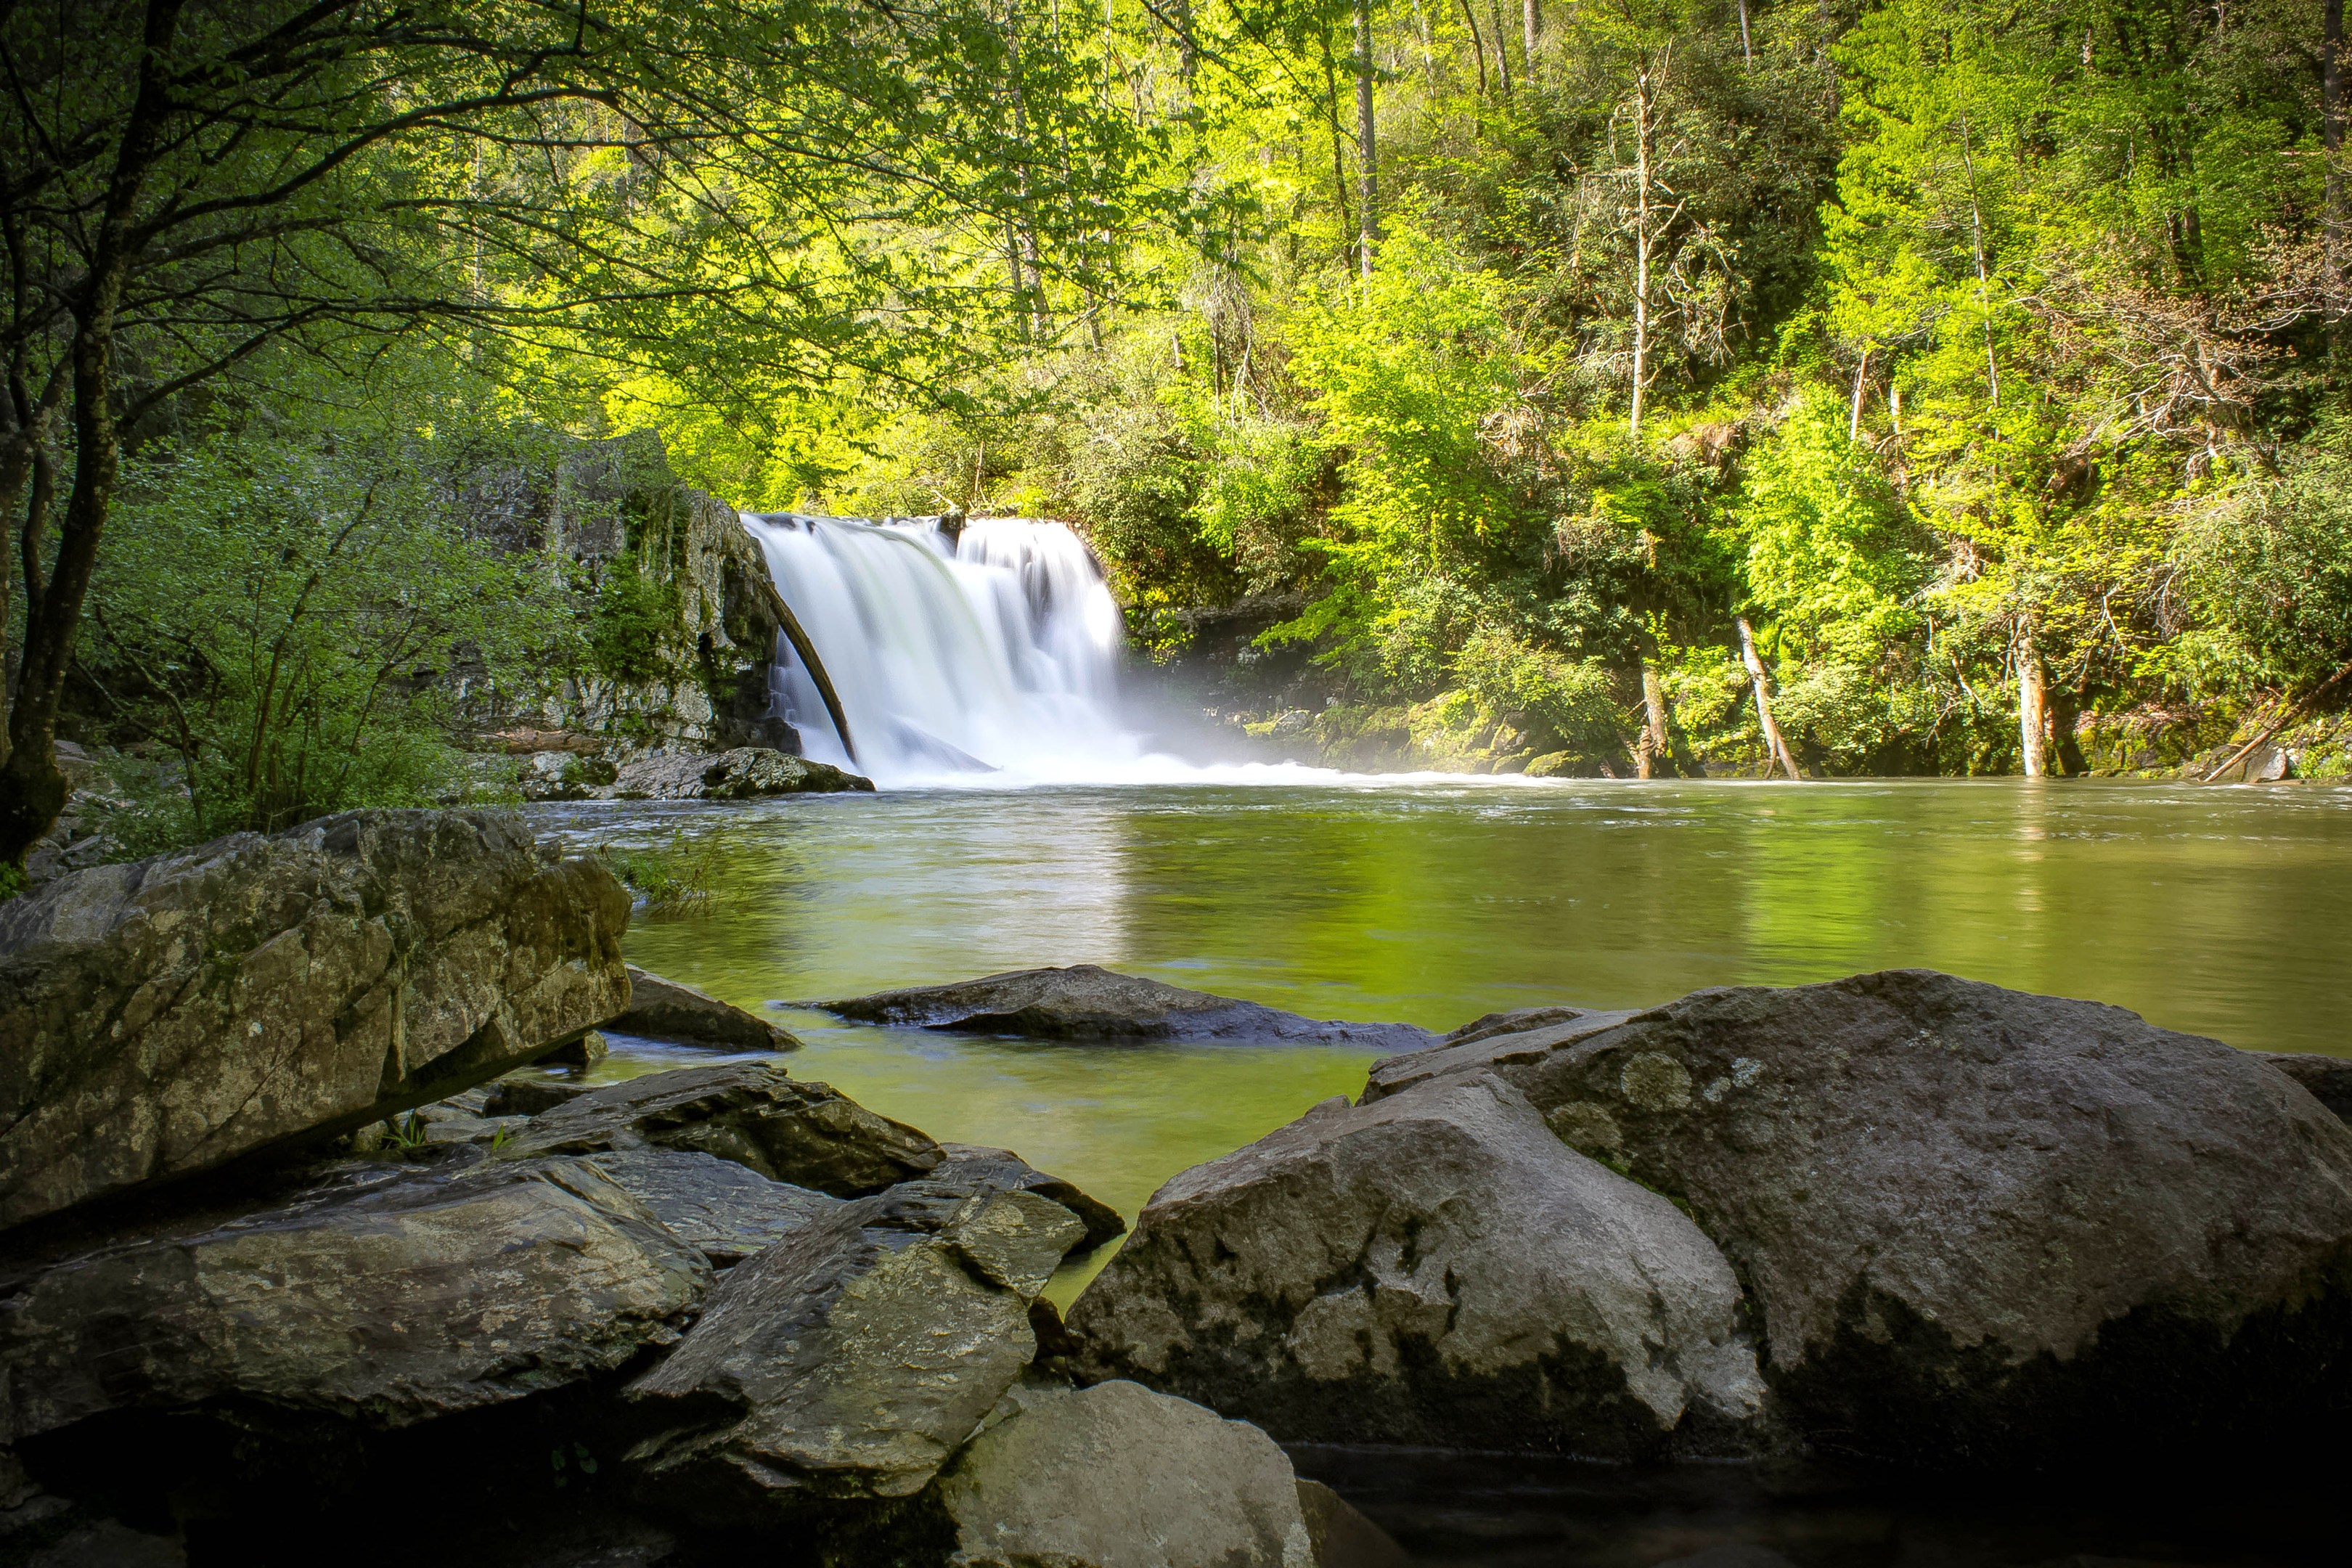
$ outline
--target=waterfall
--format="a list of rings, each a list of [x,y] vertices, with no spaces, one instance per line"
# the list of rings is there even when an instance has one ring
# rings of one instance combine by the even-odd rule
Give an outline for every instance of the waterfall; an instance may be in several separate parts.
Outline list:
[[[1087,547],[1062,523],[1024,519],[975,519],[960,528],[938,519],[866,520],[788,513],[744,514],[745,525],[763,546],[774,583],[802,625],[838,693],[857,753],[854,764],[835,733],[813,679],[786,644],[772,667],[779,710],[798,728],[809,756],[854,767],[887,785],[1100,778],[1132,769],[1142,751],[1117,713],[1117,665],[1122,643],[1121,615]]]

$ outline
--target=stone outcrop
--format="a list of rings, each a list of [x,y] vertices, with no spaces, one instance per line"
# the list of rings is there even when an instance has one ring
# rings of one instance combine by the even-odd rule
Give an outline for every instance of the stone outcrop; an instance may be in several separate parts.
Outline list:
[[[1089,965],[1009,972],[970,982],[881,993],[815,1005],[844,1016],[872,1023],[1076,1041],[1155,1042],[1169,1041],[1327,1042],[1407,1051],[1425,1046],[1437,1037],[1411,1025],[1317,1021],[1255,1004],[1171,985]]]
[[[2292,1079],[2340,1119],[2352,1120],[2352,1058],[2300,1053],[2264,1053],[2256,1059]]]
[[[0,909],[0,1226],[13,1225],[131,1187],[201,1171],[293,1138],[346,1131],[499,1074],[586,1030],[625,1005],[628,985],[618,945],[630,909],[625,892],[600,864],[542,852],[517,821],[479,812],[366,811],[329,817],[278,836],[236,835],[182,853],[74,873]]]
[[[1488,1077],[1441,1080],[1361,1108],[1333,1100],[1247,1148],[1178,1176],[1153,1197],[1132,1238],[1077,1300],[1069,1319],[1085,1378],[1129,1377],[1255,1422],[1281,1439],[1551,1450],[1622,1459],[1679,1451],[1737,1452],[1750,1447],[1764,1394],[1732,1269],[1705,1236],[1666,1200],[1565,1147],[1519,1093]]]
[[[581,1160],[488,1163],[458,1153],[431,1170],[362,1166],[286,1205],[199,1229],[108,1245],[16,1281],[0,1301],[0,1446],[116,1409],[189,1409],[236,1399],[389,1427],[518,1399],[616,1367],[646,1347],[675,1341],[709,1285],[709,1267],[604,1174]]]
[[[621,765],[612,784],[588,792],[598,798],[680,800],[740,800],[792,794],[875,790],[871,780],[828,764],[766,748],[740,747],[710,755],[668,751],[644,755]]]
[[[1316,1568],[1318,1555],[1289,1459],[1262,1431],[1129,1382],[1111,1381],[1080,1391],[1055,1387],[1020,1388],[1008,1395],[1005,1411],[962,1451],[940,1481],[938,1495],[956,1531],[954,1568]]]
[[[661,1040],[688,1042],[737,1050],[783,1052],[799,1048],[801,1042],[788,1032],[761,1017],[688,986],[629,966],[631,988],[627,1010],[605,1026],[614,1032]]]
[[[1897,971],[1802,988],[1707,990],[1592,1032],[1597,1017],[1429,1053],[1427,1064],[1516,1085],[1564,1140],[1686,1207],[1738,1268],[1761,1324],[1776,1404],[1817,1446],[1904,1460],[2013,1465],[2249,1451],[2261,1443],[2292,1445],[2352,1396],[2352,1131],[2261,1056],[2157,1028],[2116,1007],[2014,993],[1929,972]],[[1382,1064],[1370,1095],[1423,1079],[1411,1059]]]
[[[629,1388],[628,1398],[658,1431],[630,1451],[629,1461],[654,1495],[700,1518],[770,1521],[831,1501],[907,1498],[923,1488],[1035,1356],[1029,1306],[1084,1228],[1068,1210],[1040,1196],[923,1180],[844,1206],[728,1272],[688,1342]]]
[[[956,1143],[941,1144],[946,1159],[931,1174],[936,1178],[992,1190],[1032,1192],[1068,1208],[1085,1226],[1085,1245],[1092,1248],[1126,1233],[1126,1221],[1114,1210],[1064,1179],[1036,1171],[1011,1151]]]
[[[509,1158],[660,1148],[705,1152],[739,1163],[764,1177],[839,1197],[863,1196],[930,1172],[944,1157],[939,1145],[925,1134],[867,1110],[824,1084],[793,1080],[779,1068],[747,1061],[677,1070],[604,1086],[538,1114],[500,1151]]]
[[[837,1210],[845,1201],[813,1190],[772,1180],[737,1162],[700,1152],[646,1148],[591,1154],[583,1158],[635,1200],[676,1237],[723,1268],[767,1248],[791,1233]]]

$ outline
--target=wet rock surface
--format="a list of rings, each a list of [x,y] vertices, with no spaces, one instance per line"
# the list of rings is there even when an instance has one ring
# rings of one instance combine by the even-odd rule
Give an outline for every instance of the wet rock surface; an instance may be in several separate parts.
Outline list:
[[[1590,1020],[1476,1043],[1485,1066],[1441,1048],[1428,1064],[1516,1085],[1566,1142],[1685,1205],[1737,1268],[1762,1324],[1768,1373],[1781,1410],[1820,1447],[1912,1462],[2008,1465],[2299,1448],[2352,1390],[2352,1131],[2253,1053],[2156,1028],[2120,1008],[2014,993],[1929,972],[1896,971],[1803,988],[1704,991],[1593,1034]],[[1369,1096],[1421,1070],[1410,1059],[1382,1064]]]
[[[1152,1199],[1129,1242],[1081,1296],[1069,1316],[1083,1378],[1128,1377],[1255,1422],[1281,1439],[1551,1450],[1616,1458],[1753,1448],[1765,1390],[1742,1321],[1739,1285],[1717,1247],[1669,1202],[1565,1147],[1518,1092],[1490,1079],[1432,1083],[1363,1108],[1335,1100],[1243,1151],[1177,1176]]]
[[[791,794],[874,791],[872,781],[834,766],[764,747],[739,747],[713,754],[666,751],[639,757],[619,766],[612,784],[585,792],[598,798],[677,800],[740,800]]]
[[[586,1155],[585,1162],[611,1179],[673,1234],[722,1268],[765,1249],[786,1236],[836,1211],[845,1200],[767,1178],[738,1162],[698,1152],[648,1148]]]
[[[940,1483],[940,1500],[955,1527],[957,1568],[1223,1568],[1229,1564],[1314,1568],[1318,1559],[1290,1461],[1262,1431],[1129,1382],[1113,1381],[1080,1391],[1049,1387],[1017,1391],[1006,1401],[1007,1412],[969,1444]]]
[[[738,1050],[782,1052],[797,1049],[802,1043],[788,1032],[761,1017],[688,986],[652,974],[633,965],[627,969],[631,988],[627,1009],[605,1026],[614,1032],[658,1040],[688,1042]]]
[[[477,1154],[422,1171],[394,1164],[352,1166],[294,1202],[194,1232],[120,1241],[11,1281],[0,1310],[0,1443],[15,1443],[118,1408],[192,1408],[231,1398],[391,1427],[524,1397],[618,1366],[644,1348],[675,1341],[709,1285],[709,1265],[608,1177],[583,1161],[483,1162]]]
[[[706,1152],[737,1162],[762,1176],[840,1197],[863,1196],[927,1173],[945,1157],[928,1135],[870,1112],[824,1084],[797,1080],[765,1063],[735,1063],[658,1074],[594,1089],[537,1115],[501,1152],[508,1157],[660,1148]]]
[[[626,1003],[626,979],[618,947],[630,905],[604,867],[544,853],[515,820],[478,812],[368,811],[323,819],[275,837],[236,835],[184,853],[74,873],[0,908],[0,1228],[142,1184],[199,1172],[289,1140],[347,1131],[503,1072],[602,1021]]]
[[[1163,1041],[1323,1042],[1404,1050],[1424,1047],[1436,1037],[1412,1025],[1313,1020],[1255,1004],[1181,988],[1089,965],[1010,972],[964,983],[887,992],[815,1005],[843,1016],[872,1023],[1078,1041],[1154,1042]]]
[[[1088,1247],[1097,1247],[1126,1233],[1126,1221],[1113,1209],[1063,1179],[1035,1170],[1011,1151],[958,1143],[941,1144],[946,1161],[931,1173],[934,1178],[993,1190],[1031,1192],[1063,1205],[1080,1220],[1085,1228],[1084,1243]]]
[[[805,1511],[824,1501],[907,1498],[922,1489],[1036,1354],[1028,1308],[1084,1228],[1068,1210],[1040,1196],[925,1180],[843,1207],[729,1272],[687,1343],[627,1391],[647,1421],[666,1428],[631,1450],[630,1465],[668,1505],[750,1523]]]

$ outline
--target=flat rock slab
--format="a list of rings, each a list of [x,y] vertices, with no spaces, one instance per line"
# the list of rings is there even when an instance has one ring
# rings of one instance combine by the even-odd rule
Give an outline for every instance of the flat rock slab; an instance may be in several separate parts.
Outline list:
[[[1011,1151],[957,1143],[941,1144],[946,1161],[931,1173],[932,1178],[991,1190],[1032,1192],[1066,1207],[1085,1226],[1085,1246],[1093,1248],[1126,1233],[1126,1222],[1118,1213],[1065,1180],[1035,1170]]]
[[[1399,1050],[1419,1049],[1438,1038],[1430,1032],[1406,1024],[1318,1021],[1250,1003],[1118,973],[1092,964],[1012,972],[959,984],[887,992],[815,1005],[843,1016],[873,1023],[1074,1041],[1133,1042],[1319,1042]]]
[[[509,1158],[656,1148],[698,1151],[737,1162],[762,1176],[843,1198],[869,1194],[931,1171],[945,1156],[928,1135],[868,1111],[824,1084],[792,1079],[781,1068],[746,1061],[645,1076],[590,1090],[533,1117],[500,1152]]]
[[[121,1408],[182,1409],[236,1398],[390,1427],[520,1398],[616,1367],[646,1347],[674,1342],[709,1286],[709,1267],[608,1177],[582,1160],[549,1159],[507,1163],[454,1155],[439,1169],[365,1168],[290,1204],[213,1227],[106,1246],[12,1282],[0,1302],[0,1445]]]
[[[2157,1028],[2120,1008],[2016,993],[1926,971],[1894,971],[1809,987],[1703,991],[1592,1034],[1587,1021],[1475,1044],[1485,1064],[1428,1052],[1429,1063],[1516,1084],[1568,1142],[1682,1203],[1737,1266],[1764,1325],[1768,1375],[1782,1409],[1821,1447],[1918,1463],[2120,1465],[2154,1453],[2179,1464],[2203,1453],[2247,1463],[2268,1445],[2292,1454],[2352,1402],[2352,1131],[2261,1055]],[[1411,1079],[1411,1059],[1381,1066],[1385,1084]]]
[[[631,1385],[627,1398],[659,1432],[633,1449],[628,1459],[652,1494],[705,1521],[770,1522],[831,1500],[906,1498],[921,1489],[1036,1354],[1028,1308],[1084,1228],[1064,1206],[1026,1192],[978,1191],[950,1183],[925,1180],[845,1205],[725,1274],[694,1332],[667,1360]]]
[[[613,784],[592,792],[599,797],[625,799],[737,800],[791,794],[874,791],[872,781],[825,763],[814,762],[768,748],[744,747],[713,754],[670,752],[641,757],[620,767]]]
[[[348,1131],[499,1074],[625,1006],[628,984],[619,949],[629,898],[602,865],[543,852],[516,819],[476,812],[365,811],[328,817],[279,836],[235,835],[186,852],[76,873],[0,907],[0,1228],[155,1181],[188,1174],[289,1140]]]
[[[585,1161],[605,1174],[678,1238],[703,1253],[714,1265],[724,1268],[767,1248],[793,1232],[837,1210],[845,1200],[767,1178],[734,1161],[698,1152],[649,1148],[590,1154]]]
[[[1318,1554],[1291,1464],[1277,1445],[1255,1427],[1129,1382],[1112,1381],[1084,1389],[1024,1389],[1008,1401],[1012,1410],[971,1442],[940,1482],[939,1496],[956,1530],[955,1568],[1315,1568]]]
[[[761,1017],[688,986],[653,974],[633,965],[628,970],[631,990],[627,1010],[607,1023],[607,1027],[618,1033],[657,1040],[691,1043],[744,1051],[784,1052],[799,1048],[802,1043],[788,1032]]]
[[[1710,1241],[1668,1201],[1565,1147],[1520,1093],[1490,1078],[1440,1080],[1360,1108],[1335,1100],[1244,1150],[1177,1176],[1145,1208],[1135,1235],[1074,1304],[1067,1328],[1083,1342],[1076,1368],[1083,1378],[1127,1377],[1255,1422],[1283,1440],[1551,1451],[1616,1459],[1752,1450],[1764,1393],[1732,1268]]]

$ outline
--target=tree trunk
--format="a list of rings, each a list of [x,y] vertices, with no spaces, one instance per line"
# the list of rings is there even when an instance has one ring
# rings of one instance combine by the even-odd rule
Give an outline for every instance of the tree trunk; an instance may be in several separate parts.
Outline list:
[[[1738,11],[1744,66],[1752,67],[1753,59],[1748,11],[1747,0],[1739,0]]]
[[[1470,0],[1460,0],[1471,37],[1478,80],[1478,91],[1481,97],[1487,96],[1489,89],[1483,41]]]
[[[1507,56],[1507,35],[1502,19],[1499,0],[1493,0],[1493,7],[1490,13],[1493,27],[1497,78],[1501,97],[1507,101],[1512,94],[1512,78]]]
[[[1871,351],[1866,345],[1856,368],[1852,396],[1849,429],[1849,444],[1858,441],[1860,417],[1863,406],[1866,373]]]
[[[2325,173],[2323,220],[2329,288],[2339,298],[2330,300],[2331,307],[2339,308],[2343,284],[2345,226],[2345,185],[2342,160],[2344,120],[2343,93],[2343,0],[2324,0],[2321,96]]]
[[[1768,746],[1767,777],[1776,761],[1792,780],[1801,777],[1773,716],[1768,691],[1768,675],[1758,651],[1751,625],[1744,615],[1736,618],[1743,661],[1750,676],[1760,728]]]
[[[1654,93],[1650,66],[1645,62],[1637,75],[1635,92],[1637,175],[1635,240],[1634,342],[1628,435],[1637,439],[1641,431],[1648,363],[1650,318],[1649,279],[1653,242],[1650,212]]]
[[[1646,722],[1636,759],[1638,777],[1647,779],[1671,768],[1667,717],[1662,679],[1653,661],[1645,654],[1640,658]]]
[[[1987,356],[1990,400],[1993,408],[2000,406],[2000,386],[1994,341],[1990,324],[1989,270],[1979,191],[1973,160],[1971,133],[1966,115],[1960,119],[1964,161],[1969,188],[1973,258],[1979,282],[1979,294]]]
[[[1538,0],[1523,0],[1523,63],[1526,74],[1532,79],[1540,24]]]
[[[2036,779],[2046,774],[2046,735],[2049,721],[2046,675],[2034,638],[2032,618],[2021,615],[2016,625],[2013,652],[2018,672],[2020,733],[2023,775]]]
[[[1370,0],[1355,0],[1354,14],[1356,53],[1355,68],[1360,149],[1359,206],[1360,271],[1369,279],[1373,271],[1378,234],[1377,211],[1377,151],[1373,91],[1373,61]]]

